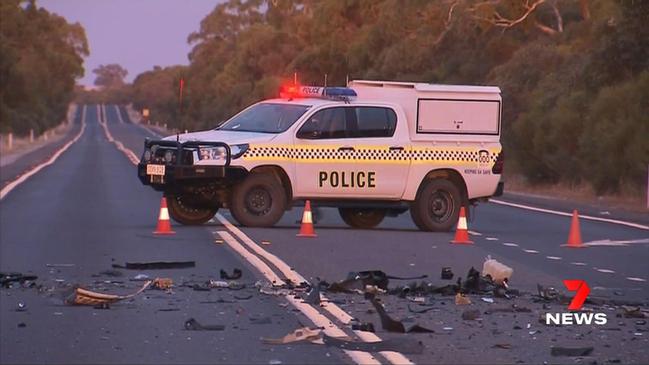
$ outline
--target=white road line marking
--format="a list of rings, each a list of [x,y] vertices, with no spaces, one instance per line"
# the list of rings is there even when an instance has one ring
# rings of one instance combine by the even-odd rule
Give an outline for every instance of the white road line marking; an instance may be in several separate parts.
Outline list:
[[[295,283],[298,284],[302,282],[308,282],[305,278],[291,268],[283,261],[273,254],[265,250],[259,246],[239,229],[222,216],[218,212],[215,216],[227,229],[231,231],[250,249],[273,264],[289,279]]]
[[[582,262],[571,262],[572,265],[581,266],[587,266],[587,264]]]
[[[505,243],[501,243],[505,246],[514,247],[518,247],[519,245],[515,243],[507,242],[503,242]]]
[[[547,259],[554,260],[562,260],[562,258],[561,257],[553,256],[546,256]]]
[[[497,204],[529,210],[546,213],[558,215],[571,217],[573,213],[564,212],[553,210],[533,207],[528,205],[519,204],[511,203],[503,201],[496,199],[490,199],[489,201]],[[604,218],[585,215],[580,215],[578,216],[582,219],[604,222],[622,225],[645,230],[649,230],[649,226],[634,223],[618,220]]]
[[[99,122],[104,130],[106,136],[109,141],[110,142],[116,145],[117,148],[124,153],[129,160],[135,165],[139,164],[139,159],[135,153],[131,150],[123,145],[123,143],[113,138],[113,137],[108,128],[107,123],[103,122]],[[103,103],[102,106],[103,108]],[[105,109],[104,112],[105,114]]]
[[[216,217],[226,228],[230,230],[245,244],[252,250],[276,266],[287,278],[296,283],[306,281],[303,276],[291,268],[282,260],[273,254],[267,251],[257,244],[240,230],[217,212]],[[348,324],[354,318],[333,303],[329,302],[322,307],[344,324]],[[395,352],[380,352],[380,354],[393,364],[413,364],[410,360],[402,354]],[[354,331],[356,335],[364,341],[369,342],[381,341],[381,338],[370,332],[358,331]],[[323,301],[327,301],[326,295],[321,295]]]
[[[218,231],[217,234],[234,250],[250,263],[270,281],[274,285],[281,285],[285,283],[269,266],[256,256],[251,253],[243,247],[240,243],[235,240],[229,232],[223,231]]]
[[[478,232],[469,230],[468,233],[475,236],[482,236],[482,234]]]
[[[603,273],[608,273],[612,274],[616,272],[615,271],[608,269],[602,269],[596,268],[596,271]]]
[[[124,120],[122,119],[121,112],[118,105],[113,105],[116,111],[118,120],[120,124],[125,124]]]
[[[627,246],[630,244],[649,243],[649,238],[643,238],[645,239],[623,240],[612,240],[608,239],[592,241],[586,242],[582,244],[585,246]]]
[[[266,263],[243,247],[229,232],[222,231],[217,232],[226,243],[259,271],[268,280],[273,283],[280,285],[284,283]],[[328,319],[311,306],[294,298],[294,296],[289,294],[284,297],[296,308],[299,310],[317,326],[324,328],[324,332],[330,336],[339,337],[346,336],[346,333],[336,326]],[[351,357],[353,361],[359,364],[381,364],[370,353],[355,351],[344,350],[347,355]]]
[[[635,277],[626,277],[627,280],[639,282],[646,282],[646,279]]]
[[[488,241],[497,241],[500,239],[493,237],[486,237],[485,239]]]
[[[54,163],[59,157],[63,153],[73,144],[78,141],[84,132],[86,126],[85,122],[86,112],[86,105],[84,105],[82,111],[81,128],[77,135],[70,141],[63,146],[57,151],[45,162],[37,166],[25,173],[20,176],[16,179],[4,186],[0,191],[0,201],[10,192],[16,187],[21,184],[25,181],[30,177],[37,173],[44,168]]]
[[[539,251],[528,249],[523,249],[524,252],[534,254],[538,254],[539,252]]]

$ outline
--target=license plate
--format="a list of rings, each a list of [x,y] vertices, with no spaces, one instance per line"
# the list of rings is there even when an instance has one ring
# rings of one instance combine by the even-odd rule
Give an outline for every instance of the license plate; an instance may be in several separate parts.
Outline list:
[[[146,174],[149,175],[160,176],[164,176],[165,174],[165,165],[149,164],[146,167]]]

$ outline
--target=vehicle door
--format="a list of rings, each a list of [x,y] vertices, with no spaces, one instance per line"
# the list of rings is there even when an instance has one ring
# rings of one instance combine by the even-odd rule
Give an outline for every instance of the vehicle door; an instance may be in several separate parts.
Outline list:
[[[406,142],[399,133],[395,133],[397,129],[397,115],[393,109],[389,107],[354,105],[345,105],[325,108],[316,112],[301,125],[295,136],[295,154],[296,189],[297,197],[391,199],[399,199],[404,192],[409,164]]]

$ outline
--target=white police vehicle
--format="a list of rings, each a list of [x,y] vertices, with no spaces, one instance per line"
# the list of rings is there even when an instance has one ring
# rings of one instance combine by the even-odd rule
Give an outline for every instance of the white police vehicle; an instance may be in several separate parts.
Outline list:
[[[456,224],[460,207],[502,193],[501,175],[504,161],[500,141],[501,95],[498,87],[437,85],[433,84],[358,80],[350,82],[347,88],[289,86],[282,89],[281,98],[262,101],[247,108],[213,130],[170,136],[162,140],[147,140],[138,170],[140,181],[166,194],[171,218],[183,224],[202,224],[211,219],[219,208],[227,208],[238,222],[245,226],[273,226],[286,210],[309,199],[317,206],[337,207],[343,220],[352,227],[370,228],[379,224],[386,215],[398,215],[409,210],[415,224],[425,231],[447,231]]]

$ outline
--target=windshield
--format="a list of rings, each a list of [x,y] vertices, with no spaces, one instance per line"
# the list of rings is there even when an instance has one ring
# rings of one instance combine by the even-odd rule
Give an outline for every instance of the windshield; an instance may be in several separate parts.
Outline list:
[[[222,130],[269,133],[280,133],[285,131],[299,119],[310,107],[305,105],[262,103],[253,106],[245,110],[224,123],[217,129]]]

